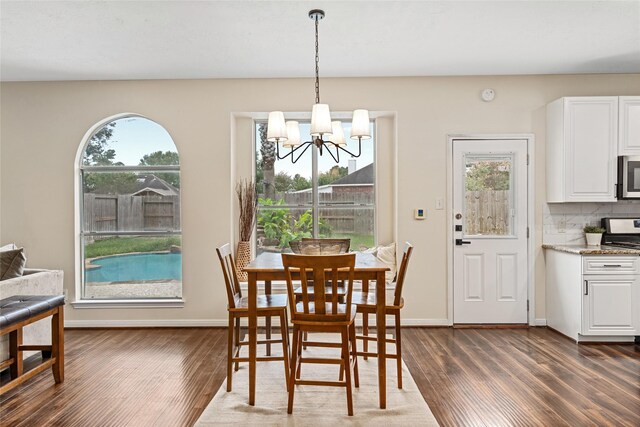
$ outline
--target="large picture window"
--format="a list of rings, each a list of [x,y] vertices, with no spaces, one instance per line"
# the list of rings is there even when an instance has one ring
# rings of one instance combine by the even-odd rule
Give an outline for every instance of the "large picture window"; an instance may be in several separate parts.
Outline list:
[[[110,121],[96,130],[85,143],[80,166],[80,206],[81,212],[80,233],[82,281],[81,299],[105,299],[109,300],[182,298],[182,269],[180,203],[180,171],[178,151],[168,132],[160,125],[144,117],[130,116]]]
[[[258,122],[255,126],[256,154],[256,174],[255,179],[259,196],[256,241],[257,253],[290,251],[289,242],[305,237],[351,238],[351,250],[363,250],[375,246],[375,138],[362,142],[362,155],[356,159],[342,153],[339,164],[335,162],[327,152],[321,155],[315,147],[308,148],[295,164],[288,158],[281,160],[277,159],[274,143],[266,141],[267,124]],[[299,122],[302,139],[309,135],[310,123]],[[358,152],[357,141],[349,140],[347,148],[352,152]],[[346,136],[350,135],[350,123],[344,122],[343,126]],[[281,148],[281,155],[287,150]],[[372,128],[371,136],[375,135]]]

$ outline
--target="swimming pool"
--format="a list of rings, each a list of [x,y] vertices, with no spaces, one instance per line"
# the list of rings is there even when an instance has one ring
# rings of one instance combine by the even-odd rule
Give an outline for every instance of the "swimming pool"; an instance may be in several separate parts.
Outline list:
[[[181,280],[182,272],[181,268],[182,260],[182,253],[153,253],[151,254],[137,254],[113,256],[96,259],[91,261],[91,265],[99,265],[100,267],[85,270],[85,282],[128,282],[158,280]]]

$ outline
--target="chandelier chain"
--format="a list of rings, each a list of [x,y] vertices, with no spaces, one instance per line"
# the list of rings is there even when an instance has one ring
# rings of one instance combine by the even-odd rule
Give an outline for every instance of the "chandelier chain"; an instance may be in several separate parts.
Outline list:
[[[319,53],[318,32],[318,28],[319,20],[317,16],[315,19],[315,86],[316,98],[315,100],[316,104],[320,104],[319,83]]]

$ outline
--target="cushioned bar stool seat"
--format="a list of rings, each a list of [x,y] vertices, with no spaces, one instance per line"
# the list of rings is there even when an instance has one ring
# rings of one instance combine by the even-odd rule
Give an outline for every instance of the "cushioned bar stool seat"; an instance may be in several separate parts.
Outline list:
[[[55,383],[61,383],[64,379],[64,360],[63,317],[64,295],[49,296],[43,295],[16,295],[0,300],[0,335],[9,334],[10,353],[8,359],[0,363],[0,369],[10,367],[11,380],[0,388],[0,393],[4,393],[46,369],[52,367]],[[53,315],[51,322],[52,345],[23,345],[23,327],[40,320]],[[27,372],[23,372],[23,351],[42,351],[44,362]]]

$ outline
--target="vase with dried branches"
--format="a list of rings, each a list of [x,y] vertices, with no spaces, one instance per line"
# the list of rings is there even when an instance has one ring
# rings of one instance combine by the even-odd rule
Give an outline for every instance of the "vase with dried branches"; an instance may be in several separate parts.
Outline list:
[[[236,266],[239,280],[243,281],[247,281],[247,275],[244,269],[251,259],[251,247],[250,240],[254,229],[257,212],[257,204],[258,200],[255,183],[251,180],[239,180],[236,186],[236,193],[239,205],[239,238],[236,256]]]

